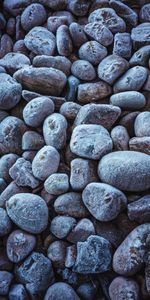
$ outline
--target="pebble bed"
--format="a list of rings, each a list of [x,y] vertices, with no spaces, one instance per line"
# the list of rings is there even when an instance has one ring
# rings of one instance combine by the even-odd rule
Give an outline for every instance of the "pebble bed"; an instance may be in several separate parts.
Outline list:
[[[150,300],[150,0],[4,0],[0,0],[0,7],[0,300]]]

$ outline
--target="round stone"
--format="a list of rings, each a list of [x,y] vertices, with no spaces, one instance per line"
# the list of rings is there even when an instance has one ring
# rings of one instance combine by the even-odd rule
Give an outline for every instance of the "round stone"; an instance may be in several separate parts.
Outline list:
[[[101,60],[105,57],[106,57],[107,53],[107,49],[102,45],[96,41],[94,41],[93,40],[85,43],[80,47],[79,52],[79,58],[83,60],[87,60],[88,61],[94,65],[95,65],[99,64]]]
[[[13,196],[6,202],[6,206],[7,212],[12,221],[19,227],[24,230],[30,233],[34,233],[36,234],[40,233],[46,229],[48,222],[48,208],[45,202],[40,196],[28,193],[20,193]]]
[[[150,188],[150,156],[146,154],[138,152],[132,151],[115,151],[117,152],[110,153],[104,156],[100,161],[98,167],[98,173],[101,181],[109,184],[121,190],[130,191],[144,191]]]
[[[91,63],[85,60],[76,60],[72,65],[71,70],[73,75],[82,80],[87,81],[91,81],[95,79],[96,77],[96,73],[94,68]]]
[[[146,111],[141,113],[136,117],[134,125],[135,134],[137,137],[141,137],[150,136],[150,112],[148,111]]]
[[[64,193],[68,191],[69,187],[69,182],[68,175],[64,173],[57,173],[50,175],[46,180],[44,184],[45,190],[50,194],[55,195],[59,195]]]
[[[68,284],[63,282],[57,282],[49,287],[44,298],[44,300],[51,300],[55,299],[56,300],[60,300],[61,298],[67,300],[80,300],[80,299],[77,295],[73,288]]]

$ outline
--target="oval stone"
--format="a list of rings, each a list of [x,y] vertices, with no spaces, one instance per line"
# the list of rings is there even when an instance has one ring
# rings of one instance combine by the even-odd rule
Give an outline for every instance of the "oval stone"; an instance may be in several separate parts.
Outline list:
[[[136,110],[140,109],[145,106],[146,102],[145,96],[143,94],[136,91],[126,91],[128,92],[123,92],[115,94],[110,97],[110,102],[112,105],[119,106],[121,109],[126,110]]]
[[[138,152],[132,151],[118,151],[116,152],[110,153],[103,157],[100,161],[98,167],[98,174],[102,182],[104,182],[114,186],[119,189],[127,191],[144,191],[150,188],[150,156],[146,154]]]
[[[6,206],[7,212],[12,221],[20,228],[30,233],[32,233],[37,234],[42,232],[47,227],[48,221],[48,208],[45,202],[40,196],[28,193],[20,193],[13,196],[6,202]]]
[[[20,101],[21,97],[22,89],[21,84],[20,84],[13,78],[9,75],[4,73],[1,73],[0,76],[0,109],[5,110],[5,109],[8,110],[16,106],[16,104]]]

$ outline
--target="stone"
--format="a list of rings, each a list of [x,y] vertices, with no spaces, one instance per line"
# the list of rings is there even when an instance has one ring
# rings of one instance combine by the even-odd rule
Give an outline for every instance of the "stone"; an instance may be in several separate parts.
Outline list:
[[[53,55],[55,50],[56,44],[55,40],[55,36],[49,31],[45,28],[40,26],[35,26],[37,27],[32,28],[25,37],[24,40],[25,45],[29,50],[38,55]]]
[[[14,77],[17,81],[23,85],[23,87],[32,91],[41,93],[45,95],[59,96],[61,93],[66,84],[67,78],[66,80],[66,75],[61,71],[53,68],[49,68],[43,67],[41,68],[27,67],[21,69],[14,73]]]
[[[104,98],[105,98],[110,95],[112,91],[111,88],[106,82],[102,81],[99,81],[95,83],[87,83],[79,84],[78,88],[77,97],[78,101],[85,104],[88,103],[92,102],[99,101]]]
[[[40,180],[44,181],[46,178],[52,174],[57,172],[59,165],[60,160],[60,156],[58,152],[54,147],[50,146],[45,146],[39,150],[35,156],[32,162],[32,171],[34,176]]]
[[[79,191],[84,189],[87,185],[88,184],[94,181],[98,181],[98,178],[96,170],[97,165],[95,161],[94,163],[93,161],[80,158],[76,158],[71,161],[71,165],[70,182],[71,186],[74,191]]]
[[[58,196],[54,203],[54,208],[57,214],[61,215],[65,215],[70,216],[76,218],[76,217],[78,218],[87,217],[89,214],[82,201],[82,198],[80,193],[73,192],[69,192],[62,195]]]
[[[129,299],[129,297],[133,297],[136,300],[138,300],[140,296],[139,293],[139,287],[136,281],[132,279],[127,278],[120,276],[118,276],[112,281],[109,287],[109,295],[111,300],[116,300],[120,299],[121,300],[125,299]]]
[[[141,89],[147,78],[148,72],[147,74],[147,69],[141,66],[135,66],[127,71],[118,79],[114,85],[114,93],[129,91],[138,91]]]
[[[129,59],[131,57],[132,51],[132,44],[131,37],[129,33],[125,32],[126,33],[116,33],[114,39],[113,54],[118,55],[124,58]]]
[[[56,34],[56,38],[57,50],[60,55],[64,56],[68,56],[72,53],[73,49],[73,46],[70,34],[69,29],[67,25],[61,25],[57,30]]]
[[[129,62],[131,66],[135,66],[137,65],[141,66],[146,67],[148,66],[148,62],[150,54],[150,45],[148,45],[143,47],[142,47],[137,51],[134,53],[133,54]]]
[[[41,291],[45,291],[49,286],[49,285],[53,283],[54,277],[54,275],[51,262],[48,258],[41,253],[36,252],[32,252],[32,254],[25,259],[22,263],[21,265],[16,265],[15,271],[17,278],[20,282],[24,284],[28,292],[32,293],[37,296]]]
[[[76,224],[67,237],[67,240],[72,243],[82,242],[84,241],[90,236],[95,234],[95,229],[93,224],[89,219],[85,218],[83,218]]]
[[[119,125],[117,126],[116,126],[112,129],[111,134],[110,133],[113,142],[113,146],[114,150],[118,151],[121,150],[121,151],[124,150],[124,151],[129,149],[129,142],[130,138],[127,130],[124,126]]]
[[[28,193],[20,193],[11,197],[6,203],[6,208],[8,215],[13,222],[14,223],[20,228],[30,233],[38,234],[45,230],[48,224],[48,208],[45,202],[40,196]]]
[[[59,195],[64,193],[68,191],[69,189],[69,179],[67,174],[63,173],[54,173],[48,177],[45,182],[44,185],[45,190],[50,194],[55,195]]]
[[[146,112],[142,112],[136,117],[134,125],[135,135],[135,136],[139,137],[150,136],[150,112],[148,111],[144,111]]]
[[[9,174],[9,170],[13,165],[19,157],[18,155],[11,153],[10,153],[8,154],[3,155],[0,159],[0,178],[4,178],[4,180],[8,181],[6,182],[10,182],[11,180],[11,178]]]
[[[21,99],[21,95],[22,89],[21,84],[20,84],[13,78],[9,75],[4,73],[0,73],[0,109],[5,110],[5,109],[9,110],[16,106],[19,102]]]
[[[74,125],[79,126],[77,125],[84,124],[95,124],[100,125],[104,127],[109,130],[117,120],[119,117],[121,113],[121,109],[119,107],[111,105],[103,104],[99,104],[89,103],[91,104],[87,104],[81,107],[78,113],[74,122]]]
[[[123,58],[117,55],[113,54],[112,54],[103,59],[100,63],[98,67],[98,77],[111,85],[129,68],[129,63]]]
[[[117,152],[110,153],[106,155],[100,160],[98,168],[98,173],[100,178],[102,182],[112,185],[121,190],[136,192],[140,191],[144,191],[150,188],[150,157],[146,154],[140,152],[130,151],[115,151]]]
[[[22,139],[22,149],[25,150],[29,151],[32,150],[30,151],[40,150],[45,144],[44,140],[42,135],[41,135],[35,131],[26,131],[23,136]]]
[[[60,300],[62,296],[65,300],[71,300],[69,299],[76,300],[80,300],[80,299],[74,290],[69,284],[62,282],[57,282],[49,287],[44,298],[44,300],[53,300],[51,299]]]
[[[73,63],[71,67],[71,70],[72,74],[78,78],[78,79],[86,81],[91,81],[95,79],[96,77],[96,73],[94,68],[91,63],[85,60],[77,60],[74,62]]]
[[[135,151],[142,152],[146,154],[149,154],[150,156],[150,138],[149,136],[146,136],[142,137],[134,137],[129,140],[129,148],[131,151]]]
[[[11,177],[15,182],[18,186],[27,186],[33,188],[31,189],[38,187],[40,183],[39,182],[34,176],[32,170],[32,164],[28,161],[23,158],[18,158],[20,159],[17,159],[13,166],[9,169],[9,174]]]
[[[118,106],[123,110],[129,110],[127,111],[137,110],[143,108],[146,104],[146,100],[145,96],[141,93],[136,91],[125,91],[127,92],[123,92],[115,94],[110,97],[110,103],[113,105]]]
[[[16,299],[17,300],[27,300],[29,299],[26,291],[23,285],[21,284],[15,284],[11,286],[9,294],[9,299],[12,300]]]
[[[121,1],[111,0],[109,4],[110,4],[110,8],[111,6],[121,18],[126,22],[127,26],[128,26],[132,27],[131,26],[135,27],[137,25],[138,21],[138,16],[136,12],[137,11],[135,11],[127,5],[125,4],[127,3],[121,3],[124,1]]]
[[[149,44],[150,40],[149,32],[150,30],[150,25],[147,21],[146,23],[143,23],[139,25],[132,29],[131,34],[131,39],[133,40],[134,48],[136,49],[146,45]]]
[[[77,243],[77,256],[75,264],[73,267],[73,270],[78,273],[85,274],[92,273],[90,274],[101,273],[108,271],[110,269],[111,257],[112,256],[111,251],[111,244],[105,239],[101,237],[93,235],[89,236],[91,237],[88,237],[87,241]]]
[[[0,60],[0,66],[4,67],[8,72],[8,73],[12,74],[18,70],[25,67],[30,65],[31,64],[30,60],[27,56],[22,53],[17,53],[11,52],[7,54],[2,58]],[[8,79],[8,83],[13,83],[13,78],[10,82]],[[14,83],[15,85],[15,80]],[[21,91],[21,86],[20,89]],[[18,86],[19,88],[19,85]]]
[[[91,23],[87,23],[89,24],[85,25],[84,30],[85,32],[90,38],[95,40],[104,46],[107,47],[112,44],[113,40],[113,35],[109,29],[109,28],[99,22],[95,22]]]
[[[48,248],[47,253],[48,258],[51,260],[54,267],[58,267],[63,268],[65,265],[65,261],[66,251],[67,243],[63,241],[58,241],[60,240],[52,242]]]
[[[66,142],[66,137],[67,139],[66,133],[67,127],[68,125],[66,120],[65,117],[58,113],[53,113],[46,118],[43,124],[43,134],[46,145],[52,146],[53,147],[59,150],[63,148],[65,146]]]
[[[1,281],[0,290],[0,295],[3,296],[7,295],[9,291],[10,286],[13,279],[13,275],[9,272],[5,271],[0,271],[0,283]]]
[[[22,27],[25,31],[29,31],[34,27],[42,25],[46,21],[47,15],[46,11],[44,7],[44,6],[38,3],[34,3],[26,7],[25,9],[21,15],[21,23]],[[28,19],[28,23],[27,21]]]
[[[99,183],[93,182],[89,184],[88,184],[83,191],[82,196],[83,201],[85,205],[94,218],[95,218],[100,221],[104,222],[106,221],[110,221],[116,218],[121,211],[124,210],[127,204],[127,199],[125,195],[119,190],[110,185],[103,183]]]
[[[69,233],[73,228],[76,224],[76,222],[75,218],[67,216],[57,216],[51,221],[50,230],[57,238],[62,239],[66,238],[67,237]]]
[[[97,9],[90,14],[88,20],[90,22],[98,22],[103,25],[104,25],[110,29],[113,33],[120,32],[124,32],[126,29],[126,25],[123,19],[119,17],[116,13],[114,9],[110,8],[99,8],[101,9]]]
[[[0,221],[1,219],[0,224],[0,237],[2,237],[10,233],[10,232],[12,228],[12,223],[5,209],[1,208],[0,209]]]
[[[78,126],[74,128],[71,138],[70,144],[70,148],[72,152],[81,157],[90,159],[97,160],[101,158],[106,154],[112,151],[112,141],[107,130],[102,126],[100,125],[89,124],[84,124],[82,125],[78,125]]]
[[[7,246],[6,244],[7,250],[7,255],[11,262],[12,261],[13,263],[17,263],[19,262],[25,258],[32,252],[35,247],[36,243],[36,239],[35,236],[32,235],[25,232],[21,230],[14,230],[9,236],[7,240]]]
[[[150,195],[148,194],[141,198],[128,204],[127,208],[128,216],[131,221],[135,221],[139,223],[149,222],[150,220]]]
[[[66,76],[70,75],[71,63],[69,59],[63,56],[54,56],[42,55],[38,55],[34,57],[33,62],[33,66],[36,67],[51,67],[55,69],[57,69],[63,72]]]
[[[113,257],[113,269],[117,274],[128,276],[136,274],[141,268],[143,266],[145,253],[146,251],[146,239],[149,233],[150,224],[148,222],[147,224],[143,224],[137,227],[129,233],[125,239],[117,249]]]
[[[96,41],[94,40],[90,41],[88,41],[83,44],[80,48],[79,51],[79,58],[88,61],[94,65],[98,65],[103,58],[106,57],[107,53],[107,51],[106,47],[105,47]]]

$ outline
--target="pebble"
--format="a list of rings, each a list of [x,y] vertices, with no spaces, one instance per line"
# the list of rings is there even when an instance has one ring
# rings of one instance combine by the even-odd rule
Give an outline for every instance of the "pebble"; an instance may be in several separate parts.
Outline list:
[[[139,15],[141,23],[142,22],[150,22],[150,4],[145,4],[141,9]]]
[[[99,64],[107,54],[107,50],[106,47],[105,47],[96,41],[94,40],[90,41],[88,41],[81,46],[79,50],[79,58],[82,60],[86,60],[90,62],[90,63],[94,65],[94,66]]]
[[[69,179],[67,174],[63,173],[53,173],[53,174],[49,176],[46,180],[44,184],[45,190],[50,194],[55,195],[59,195],[64,193],[68,191],[69,189]]]
[[[77,97],[78,101],[82,103],[88,103],[98,101],[105,98],[111,94],[111,88],[106,82],[102,81],[99,81],[95,83],[87,83],[79,84],[78,88]]]
[[[118,299],[122,300],[127,299],[131,299],[132,296],[134,300],[136,300],[140,299],[139,287],[136,281],[132,279],[127,278],[120,276],[118,276],[112,281],[109,287],[109,291],[110,299],[113,300],[118,300]]]
[[[99,104],[89,103],[91,104],[87,104],[81,107],[78,113],[74,122],[74,125],[87,124],[94,124],[101,125],[107,129],[110,129],[120,116],[121,112],[120,108],[116,106],[104,104]]]
[[[40,26],[35,26],[37,27],[32,28],[25,37],[24,40],[25,45],[29,50],[38,55],[52,55],[54,54],[56,45],[55,36],[49,31],[47,29]]]
[[[146,104],[146,100],[145,96],[141,93],[136,91],[125,91],[127,92],[123,92],[115,94],[110,97],[110,103],[113,105],[118,106],[123,110],[131,111],[134,110],[139,110],[145,106]]]
[[[21,69],[14,73],[14,77],[18,82],[22,84],[24,88],[28,89],[34,92],[38,92],[43,94],[46,95],[59,96],[61,93],[66,84],[67,78],[66,80],[66,76],[62,71],[52,68],[48,68],[44,67],[38,68],[31,67],[27,67]]]
[[[55,235],[57,238],[62,239],[63,239],[68,236],[69,233],[73,228],[76,224],[76,219],[72,217],[66,216],[57,216],[51,221],[50,230],[54,236]]]
[[[77,60],[72,64],[71,69],[72,74],[78,78],[79,79],[86,81],[91,81],[95,79],[96,77],[96,73],[94,68],[91,63],[85,60]]]
[[[124,58],[129,59],[131,57],[132,51],[132,44],[131,37],[129,33],[125,32],[126,33],[116,33],[114,39],[113,54],[120,56]]]
[[[121,3],[125,1],[121,1],[111,0],[109,4],[110,4],[110,8],[111,6],[121,18],[125,21],[128,26],[132,26],[135,27],[137,25],[138,21],[138,16],[136,12],[137,11],[135,11],[127,5],[125,4],[127,3]]]
[[[94,181],[98,181],[98,178],[96,170],[96,162],[89,160],[80,158],[76,158],[71,161],[70,181],[71,186],[74,191],[82,191],[87,185],[88,184]]]
[[[150,136],[150,126],[149,128],[150,120],[150,112],[148,111],[144,111],[146,112],[142,112],[136,117],[134,125],[135,135],[135,136],[139,137]]]
[[[76,218],[76,217],[78,218],[87,217],[89,214],[87,210],[83,204],[81,194],[79,193],[73,192],[69,192],[62,195],[58,196],[54,203],[54,208],[58,215],[67,215]]]
[[[114,9],[110,8],[102,8],[94,11],[89,15],[88,21],[91,22],[98,22],[103,25],[104,25],[114,33],[119,32],[124,32],[126,29],[126,25],[123,19],[119,17],[116,13]]]
[[[66,300],[71,300],[69,299],[76,300],[80,300],[80,299],[74,290],[69,284],[62,282],[57,282],[49,287],[44,298],[44,300],[53,300],[51,299],[59,300],[64,298]]]
[[[19,157],[18,155],[11,153],[4,155],[0,158],[0,178],[4,178],[7,182],[10,182],[11,180],[11,178],[9,174],[9,170]]]
[[[133,42],[134,47],[135,49],[146,45],[149,44],[150,40],[149,32],[150,30],[150,25],[147,21],[146,23],[143,23],[132,29],[131,34],[131,38]]]
[[[32,252],[32,254],[25,259],[22,263],[21,265],[16,265],[15,272],[17,277],[19,281],[24,283],[26,288],[28,292],[32,295],[38,296],[39,295],[41,291],[45,291],[48,287],[53,282],[54,278],[54,276],[51,261],[45,256],[41,253],[36,252]]]
[[[62,25],[68,25],[68,20],[66,16],[50,16],[47,20],[47,29],[54,34],[55,34],[58,28]]]
[[[11,197],[19,193],[24,193],[29,192],[29,188],[25,187],[21,187],[17,186],[15,182],[13,181],[9,184],[8,184],[4,191],[1,193],[0,198],[0,207],[5,207],[6,203],[6,200],[7,202],[10,198]]]
[[[51,115],[54,111],[54,104],[52,100],[47,97],[43,96],[44,97],[37,97],[32,100],[28,103],[27,104],[23,110],[23,117],[26,124],[32,127],[39,127],[43,122],[47,116]]]
[[[146,136],[142,137],[134,137],[129,140],[129,147],[131,151],[135,151],[142,152],[146,154],[149,154],[150,156],[150,138],[149,136]]]
[[[98,42],[102,45],[106,47],[107,47],[112,44],[113,40],[113,35],[109,29],[109,28],[99,22],[95,22],[91,23],[88,23],[84,28],[85,33],[92,39],[96,40]]]
[[[124,126],[119,125],[117,126],[116,126],[112,129],[111,134],[110,133],[113,143],[114,150],[119,151],[123,151],[124,149],[124,151],[129,149],[129,142],[130,138],[127,130]]]
[[[45,143],[44,142],[43,136],[38,133],[34,131],[26,131],[23,136],[22,139],[22,149],[25,150],[31,151],[35,150],[39,150],[43,147]]]
[[[128,212],[128,216],[131,221],[135,221],[139,223],[149,222],[150,218],[150,195],[146,195],[136,201],[129,203],[127,207]]]
[[[103,59],[100,63],[98,67],[98,77],[111,85],[129,68],[129,64],[128,61],[118,55],[112,54]],[[145,79],[146,81],[146,78]]]
[[[54,147],[50,146],[45,146],[39,150],[35,156],[32,163],[32,171],[34,176],[40,180],[44,181],[47,177],[56,172],[57,172],[60,160],[60,156],[58,152]]]
[[[50,260],[51,260],[54,267],[58,267],[63,268],[65,265],[65,261],[66,251],[67,243],[63,241],[58,241],[60,240],[52,242],[48,248],[47,255]]]
[[[104,127],[100,125],[89,124],[82,124],[84,125],[79,125],[74,128],[71,138],[70,144],[70,148],[72,152],[81,157],[95,160],[99,160],[101,158],[106,154],[112,151],[112,141],[108,132]]]
[[[25,55],[21,53],[17,53],[11,52],[7,54],[2,58],[0,60],[0,66],[4,67],[8,72],[8,73],[12,74],[18,70],[25,67],[30,65],[31,63],[29,58]],[[15,80],[12,79],[12,83],[10,80],[8,80],[8,84],[14,83],[14,88],[15,86]],[[6,76],[3,78],[9,79],[9,77],[7,74],[7,77]],[[20,90],[22,91],[21,87],[20,85]]]
[[[29,193],[18,193],[20,194],[16,194],[9,199],[6,203],[6,207],[8,215],[15,224],[20,228],[30,233],[38,234],[45,230],[47,226],[48,222],[48,210],[47,206],[45,202],[40,196]]]
[[[134,129],[134,122],[136,118],[139,113],[138,111],[133,111],[135,112],[132,112],[125,114],[126,115],[122,117],[119,123],[119,125],[120,125],[124,126],[127,130],[130,136],[131,137],[135,136]]]
[[[137,65],[141,66],[146,67],[148,66],[148,62],[150,54],[150,45],[149,45],[142,47],[137,51],[133,54],[129,62],[131,66],[135,66]]]
[[[22,152],[22,147],[21,149],[22,141],[22,137],[25,131],[26,131],[26,127],[23,121],[20,119],[16,117],[11,116],[7,116],[0,124],[0,148],[1,154],[10,154],[8,153],[21,154]]]
[[[76,224],[67,237],[67,240],[72,243],[82,242],[83,241],[87,240],[88,237],[95,234],[95,229],[93,224],[89,219],[85,218],[83,218]]]
[[[5,110],[5,109],[9,110],[17,105],[19,102],[21,98],[22,87],[21,86],[18,82],[9,75],[4,73],[0,73],[0,109]]]
[[[14,230],[9,236],[7,240],[7,255],[11,262],[12,261],[13,263],[17,263],[19,262],[25,258],[32,252],[35,247],[36,243],[36,238],[32,235],[25,232],[21,230]]]
[[[91,214],[98,220],[103,222],[108,221],[115,219],[120,212],[125,209],[127,203],[127,199],[125,195],[119,190],[110,185],[104,183],[100,183],[93,182],[89,184],[88,184],[83,191],[82,196],[83,201],[85,205]]]
[[[141,89],[147,78],[148,72],[147,74],[147,69],[141,66],[134,66],[136,67],[131,68],[122,75],[122,77],[120,77],[114,85],[114,93],[129,91],[138,91]]]
[[[59,150],[60,149],[61,149],[65,146],[66,142],[66,135],[67,125],[68,127],[67,121],[64,116],[58,113],[54,113],[52,114],[46,118],[43,124],[43,134],[46,145],[49,145]]]
[[[46,20],[47,15],[46,12],[46,11],[43,5],[36,3],[35,4],[33,3],[26,8],[21,15],[21,24],[23,29],[28,32],[29,31],[33,28],[33,27],[42,25]],[[27,21],[28,19],[28,23]]]
[[[69,27],[70,34],[74,45],[75,47],[79,48],[80,46],[88,41],[87,37],[84,31],[84,30],[81,25],[75,22],[72,22]]]
[[[11,177],[15,182],[18,186],[27,186],[32,188],[32,189],[37,187],[38,185],[39,187],[39,182],[34,176],[32,170],[32,166],[31,162],[28,161],[23,158],[18,158],[11,168],[9,170],[9,174]]]
[[[5,271],[0,271],[0,283],[1,281],[0,288],[0,295],[3,296],[7,295],[9,291],[10,286],[13,279],[13,275],[9,272]]]
[[[77,97],[76,95],[77,93],[78,85],[80,84],[80,80],[74,76],[72,75],[71,74],[68,78],[67,83],[67,89],[65,102],[67,100],[69,102],[73,102],[71,101],[75,102]]]
[[[67,6],[68,10],[72,12],[74,15],[79,17],[84,16],[87,14],[90,4],[90,1],[85,0],[79,1],[81,0],[75,0],[71,1],[68,1]]]
[[[7,214],[6,210],[2,208],[0,208],[0,221],[1,219],[0,226],[0,235],[1,237],[6,235],[9,234],[12,228],[12,224],[10,219],[8,215]]]
[[[60,108],[60,114],[64,116],[67,120],[72,121],[75,119],[81,107],[81,105],[78,105],[80,104],[73,102],[69,101],[64,103],[63,103]]]
[[[90,274],[101,273],[108,271],[110,269],[111,257],[112,256],[111,251],[111,244],[105,239],[101,237],[94,235],[90,235],[92,236],[88,237],[87,241],[77,243],[77,256],[75,264],[73,268],[74,271],[78,273],[85,274],[92,273]]]
[[[27,293],[23,285],[21,284],[15,284],[11,286],[9,294],[9,299],[12,300],[29,300]]]
[[[56,40],[57,50],[60,55],[64,56],[68,56],[72,53],[73,49],[73,46],[70,34],[69,29],[67,25],[62,25],[57,29],[56,36]]]
[[[149,174],[150,164],[150,157],[144,153],[132,151],[115,151],[117,152],[110,153],[106,155],[100,160],[98,168],[98,173],[101,181],[114,186],[119,189],[122,190],[135,192],[140,191],[144,191],[150,188]]]
[[[137,227],[132,231],[129,234],[117,249],[113,257],[113,269],[117,274],[128,276],[136,274],[141,268],[144,262],[144,258],[146,250],[146,239],[149,233],[149,223],[145,224],[143,224]]]
[[[33,66],[36,67],[51,67],[55,69],[57,69],[61,71],[67,76],[70,74],[71,64],[70,60],[67,58],[63,56],[55,56],[41,55],[37,55],[33,60]]]

